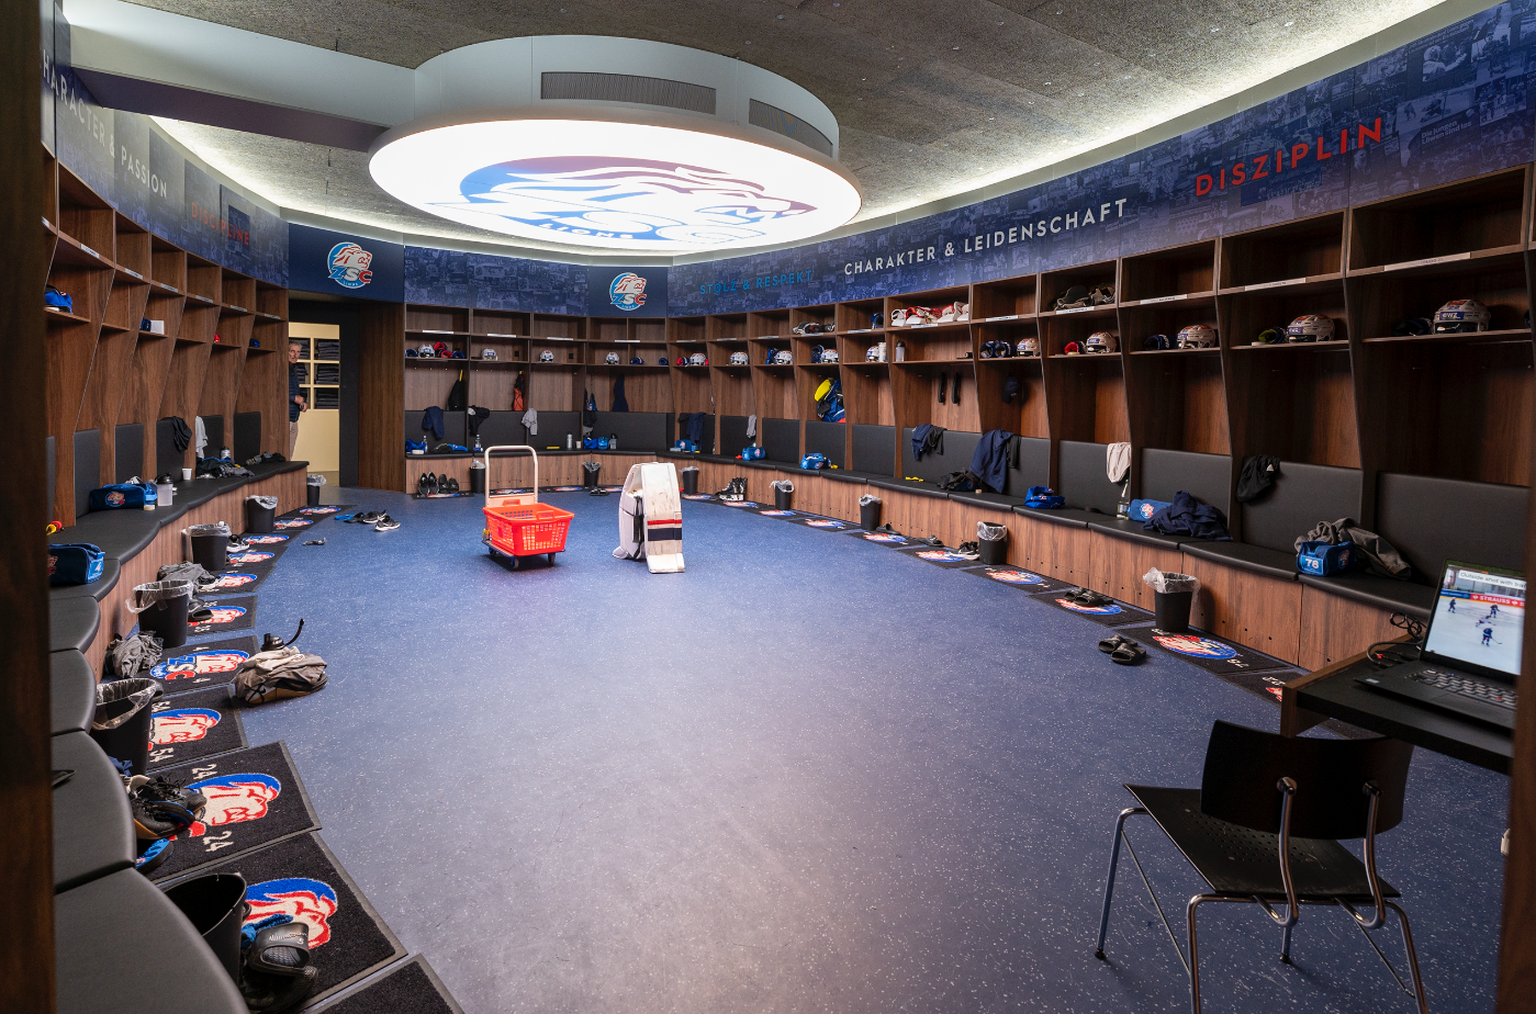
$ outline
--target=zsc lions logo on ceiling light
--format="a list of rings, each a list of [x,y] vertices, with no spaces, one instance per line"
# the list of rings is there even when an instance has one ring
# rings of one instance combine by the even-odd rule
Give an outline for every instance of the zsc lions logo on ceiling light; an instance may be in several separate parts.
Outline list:
[[[559,233],[680,245],[726,244],[757,240],[768,234],[761,224],[817,210],[814,206],[765,193],[761,185],[704,167],[644,159],[619,160],[606,156],[539,157],[493,164],[468,174],[459,187],[468,203],[442,206],[481,213]]]
[[[328,255],[328,272],[330,279],[345,288],[354,289],[360,288],[370,283],[372,279],[371,262],[374,256],[356,243],[344,241],[333,246]]]
[[[647,279],[632,272],[626,272],[615,277],[610,284],[610,299],[612,304],[619,309],[627,312],[637,310],[643,306],[647,298],[645,291]]]

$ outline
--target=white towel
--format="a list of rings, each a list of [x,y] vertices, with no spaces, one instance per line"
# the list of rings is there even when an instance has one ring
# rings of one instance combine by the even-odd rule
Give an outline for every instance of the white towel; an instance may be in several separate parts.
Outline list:
[[[754,414],[748,416],[747,424],[746,435],[749,439],[757,437],[757,416]]]
[[[521,421],[522,425],[527,429],[530,435],[537,435],[538,431],[538,420],[537,411],[533,409],[529,409],[523,415]]]
[[[1108,443],[1106,450],[1106,470],[1109,481],[1113,483],[1123,482],[1128,476],[1130,468],[1131,444],[1127,442]]]
[[[195,432],[194,441],[196,458],[200,459],[205,457],[205,448],[207,443],[207,439],[204,422],[201,416],[195,416]]]

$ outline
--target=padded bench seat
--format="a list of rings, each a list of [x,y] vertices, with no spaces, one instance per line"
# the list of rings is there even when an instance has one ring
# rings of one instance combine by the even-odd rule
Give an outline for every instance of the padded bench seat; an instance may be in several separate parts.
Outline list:
[[[841,469],[819,469],[815,470],[801,470],[813,475],[820,476],[835,481],[856,484],[865,484],[869,481],[866,476]]]
[[[1160,548],[1175,549],[1190,543],[1203,544],[1208,541],[1185,535],[1172,535],[1146,529],[1144,522],[1116,517],[1102,517],[1088,522],[1090,528],[1114,537]]]
[[[247,1008],[235,984],[196,929],[167,896],[134,869],[126,869],[65,892],[55,898],[55,947],[58,1014],[247,1014]]]
[[[1408,581],[1402,581],[1362,572],[1356,572],[1330,577],[1320,577],[1309,575],[1298,575],[1303,583],[1336,595],[1389,611],[1406,613],[1421,619],[1428,619],[1434,607],[1437,588]]]
[[[934,482],[917,479],[898,479],[885,477],[867,479],[867,484],[879,488],[904,492],[926,497],[946,499],[950,498],[950,493],[939,488]]]
[[[132,867],[135,855],[135,837],[130,807],[121,779],[110,759],[85,732],[71,732],[53,737],[51,756],[53,770],[73,770],[72,778],[52,791],[53,813],[53,855],[55,891],[64,891],[115,872]]]
[[[1296,568],[1296,554],[1249,544],[1234,542],[1213,542],[1201,540],[1193,540],[1184,544],[1183,551],[1195,557],[1229,565],[1241,569],[1285,580],[1297,580],[1300,576]]]
[[[145,550],[159,533],[161,526],[160,511],[128,510],[110,510],[89,513],[80,517],[75,525],[64,529],[50,537],[50,541],[62,543],[89,543],[98,546],[108,559],[127,560]]]
[[[985,491],[958,491],[949,493],[950,500],[972,506],[1007,512],[1024,504],[1024,498]]]
[[[81,652],[74,650],[50,652],[50,668],[52,735],[57,736],[71,732],[86,732],[94,715],[96,679],[90,665]]]
[[[1101,521],[1113,516],[1077,508],[1066,508],[1044,509],[1026,507],[1021,504],[1013,508],[1014,513],[1048,523],[1080,528],[1086,528],[1090,522]]]
[[[92,642],[100,625],[100,607],[94,598],[82,596],[50,602],[50,653],[72,649],[83,653]]]

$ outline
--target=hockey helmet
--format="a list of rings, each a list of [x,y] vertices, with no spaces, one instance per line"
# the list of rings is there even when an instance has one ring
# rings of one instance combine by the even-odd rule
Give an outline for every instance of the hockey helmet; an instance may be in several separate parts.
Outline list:
[[[660,366],[668,366],[668,360],[666,356],[662,356],[658,358],[657,365]]]
[[[1116,336],[1109,332],[1101,331],[1091,334],[1085,341],[1085,352],[1092,354],[1110,353],[1118,350],[1118,344]]]
[[[730,354],[729,363],[733,366],[745,366],[749,364],[748,354],[744,351],[735,351]]]
[[[1424,317],[1400,319],[1393,322],[1389,332],[1391,336],[1399,337],[1427,335],[1433,333],[1434,329],[1433,323]]]
[[[498,354],[496,350],[492,348],[484,348],[481,353],[481,359],[487,361],[494,361],[498,359]]]
[[[883,314],[877,312],[870,315],[869,325],[871,329],[877,329],[883,326]]]
[[[695,352],[690,355],[688,361],[688,365],[698,367],[707,366],[708,362],[706,356],[701,352]]]
[[[1272,327],[1261,330],[1251,344],[1256,345],[1264,345],[1282,343],[1287,340],[1284,328]]]
[[[1458,299],[1445,303],[1434,315],[1434,333],[1458,333],[1483,331],[1488,330],[1491,318],[1491,314],[1487,307],[1475,300],[1467,299]]]
[[[1334,322],[1330,317],[1313,314],[1298,316],[1286,329],[1287,340],[1291,343],[1325,341],[1332,340],[1335,332]]]
[[[644,366],[644,360],[636,355],[629,360],[629,365],[636,366]]]
[[[822,351],[820,362],[824,363],[837,364],[840,360],[840,354],[836,348],[829,348]]]
[[[465,353],[462,349],[455,349],[452,354],[452,359],[461,360],[467,359]]]
[[[554,353],[550,350],[543,350],[539,356],[539,362],[550,363],[555,361]]]
[[[418,350],[411,348],[407,348],[404,355],[408,358],[418,358]]]
[[[1167,335],[1159,333],[1146,336],[1142,343],[1144,351],[1154,351],[1167,350],[1173,347]]]
[[[1039,341],[1037,337],[1026,337],[1018,343],[1016,351],[1019,356],[1030,357],[1038,357],[1040,353]]]
[[[1177,337],[1177,347],[1181,349],[1204,348],[1214,348],[1217,344],[1217,331],[1209,325],[1198,324],[1188,326],[1180,330]]]
[[[886,360],[886,342],[879,342],[867,348],[865,354],[867,363],[884,363]]]
[[[620,358],[617,352],[611,351],[605,355],[605,364],[610,365],[620,365]]]
[[[688,365],[688,361],[686,357],[682,356],[678,356],[675,361],[674,366],[683,367]]]
[[[450,348],[446,342],[438,341],[433,344],[433,350],[436,356],[440,358],[451,358],[451,353]]]
[[[436,358],[436,354],[432,345],[424,344],[417,348],[417,355],[421,358]]]
[[[770,364],[777,365],[793,365],[793,356],[789,350],[785,349],[773,352],[769,359]]]
[[[1066,355],[1077,355],[1082,353],[1082,348],[1078,342],[1067,342],[1063,350]]]

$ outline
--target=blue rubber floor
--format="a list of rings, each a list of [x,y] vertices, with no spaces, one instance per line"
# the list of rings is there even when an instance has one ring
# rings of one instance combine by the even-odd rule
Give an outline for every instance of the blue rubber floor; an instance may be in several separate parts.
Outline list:
[[[287,740],[335,853],[408,949],[426,954],[468,1014],[511,1012],[1037,1012],[1187,1011],[1187,981],[1133,867],[1123,863],[1105,963],[1092,955],[1115,814],[1130,802],[1121,782],[1198,786],[1208,728],[1217,717],[1273,730],[1278,707],[1156,650],[1139,668],[1114,666],[1095,648],[1106,629],[1000,585],[839,535],[708,504],[684,503],[686,574],[651,577],[643,564],[614,560],[618,498],[553,493],[544,499],[577,513],[559,563],[511,571],[484,553],[478,498],[419,502],[373,491],[327,489],[330,499],[390,510],[403,524],[391,533],[327,520],[305,534],[328,545],[290,548],[260,592],[259,628],[285,634],[304,616],[303,648],[327,658],[332,679],[323,693],[246,712],[250,742]],[[1404,893],[1433,1009],[1466,1012],[1493,1010],[1507,779],[1421,750],[1410,774],[1407,820],[1379,843],[1382,874]],[[1202,982],[1207,1012],[1413,1010],[1343,911],[1307,908],[1295,935],[1293,969],[1276,961],[1281,936],[1253,906],[1209,906],[1201,915]],[[1144,822],[1131,837],[1182,939],[1184,901],[1203,887],[1162,834]],[[1407,976],[1394,923],[1377,940]]]

